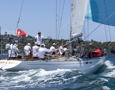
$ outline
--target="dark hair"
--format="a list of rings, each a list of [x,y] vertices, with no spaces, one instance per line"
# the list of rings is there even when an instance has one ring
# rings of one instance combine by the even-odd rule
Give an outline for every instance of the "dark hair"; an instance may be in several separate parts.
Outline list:
[[[38,34],[41,34],[41,32],[38,32]]]
[[[40,46],[39,43],[37,46],[41,47]]]
[[[17,42],[13,41],[12,44],[15,44]]]

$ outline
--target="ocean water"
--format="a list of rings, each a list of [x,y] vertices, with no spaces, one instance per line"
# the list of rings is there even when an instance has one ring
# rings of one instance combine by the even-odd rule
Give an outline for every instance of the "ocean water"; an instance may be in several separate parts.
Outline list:
[[[77,71],[67,70],[63,69],[59,69],[52,71],[46,71],[41,69],[36,70],[18,71],[0,71],[0,90],[115,90],[115,56],[113,56],[106,59],[105,66],[101,67],[98,71],[93,74],[87,75],[81,73]]]

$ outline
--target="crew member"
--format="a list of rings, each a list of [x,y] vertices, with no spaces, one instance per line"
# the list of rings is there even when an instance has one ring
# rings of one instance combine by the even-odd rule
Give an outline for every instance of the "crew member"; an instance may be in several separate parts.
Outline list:
[[[49,51],[50,51],[53,56],[55,53],[56,48],[55,47],[56,44],[54,43],[53,42],[52,46],[51,46]]]
[[[30,56],[31,52],[31,44],[29,42],[24,48],[25,56]]]
[[[31,54],[33,54],[33,58],[38,58],[39,49],[38,44],[36,41],[35,44],[32,48],[33,53]]]
[[[64,50],[63,45],[59,47],[59,54],[62,56],[64,54]]]
[[[45,45],[43,43],[39,49],[39,58],[43,60],[46,58],[45,55],[46,57],[46,53],[50,52],[49,51],[46,47],[45,49]]]
[[[19,50],[18,49],[16,44],[14,43],[10,45],[10,50],[8,51],[9,57],[10,58],[15,59],[18,55]]]
[[[42,43],[42,39],[41,32],[38,32],[38,34],[35,38],[38,45],[41,45]]]

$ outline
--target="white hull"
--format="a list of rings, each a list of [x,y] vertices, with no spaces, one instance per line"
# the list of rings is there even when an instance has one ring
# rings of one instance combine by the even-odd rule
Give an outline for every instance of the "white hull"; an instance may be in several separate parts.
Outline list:
[[[100,57],[102,58],[95,58],[87,60],[88,59],[84,60],[80,59],[82,60],[73,59],[75,60],[71,59],[73,60],[63,60],[65,59],[61,60],[63,59],[58,60],[60,59],[56,60],[46,60],[48,61],[44,60],[43,62],[43,60],[33,61],[26,61],[22,60],[24,61],[16,60],[0,60],[0,69],[7,70],[21,70],[36,69],[41,69],[50,70],[63,69],[67,69],[78,70],[84,73],[88,73],[92,72],[91,73],[95,71],[101,66],[104,64],[104,57]]]

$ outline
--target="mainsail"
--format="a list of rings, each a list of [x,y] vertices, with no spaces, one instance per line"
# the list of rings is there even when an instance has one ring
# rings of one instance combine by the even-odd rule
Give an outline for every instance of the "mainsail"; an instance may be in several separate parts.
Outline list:
[[[71,35],[74,36],[82,33],[83,22],[84,22],[86,10],[87,10],[88,2],[90,0],[71,0]]]

